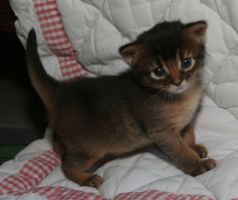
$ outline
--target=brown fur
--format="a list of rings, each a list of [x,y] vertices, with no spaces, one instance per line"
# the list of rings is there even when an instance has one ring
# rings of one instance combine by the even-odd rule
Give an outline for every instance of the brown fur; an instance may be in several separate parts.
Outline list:
[[[215,167],[216,163],[213,159],[201,160],[208,155],[206,148],[195,143],[195,137],[193,129],[194,116],[198,107],[202,93],[202,87],[198,72],[203,67],[204,53],[204,39],[207,25],[204,21],[185,25],[179,22],[165,22],[157,25],[148,31],[142,34],[132,43],[123,46],[120,50],[121,55],[131,67],[131,69],[117,76],[104,76],[93,79],[85,78],[69,82],[57,82],[46,74],[38,56],[34,31],[30,32],[27,44],[27,53],[30,76],[33,84],[47,108],[50,124],[55,130],[55,140],[54,149],[62,159],[62,167],[66,176],[81,185],[99,187],[102,182],[102,177],[85,172],[103,158],[112,156],[116,157],[128,154],[144,147],[155,144],[170,158],[175,165],[186,173],[193,175],[198,175]],[[193,64],[190,70],[179,67],[189,55]],[[158,71],[162,68],[169,73],[161,77]]]

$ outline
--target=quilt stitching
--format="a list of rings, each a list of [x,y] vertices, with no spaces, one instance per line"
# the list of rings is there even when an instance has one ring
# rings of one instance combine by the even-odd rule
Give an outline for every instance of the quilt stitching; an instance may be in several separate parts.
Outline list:
[[[231,27],[234,31],[235,32],[238,34],[238,33],[234,28],[233,26],[223,19],[223,18],[219,11],[214,9],[215,8],[210,7],[206,2],[203,1],[205,0],[200,0],[200,2],[206,6],[208,8],[212,10],[219,15],[220,19],[226,24]],[[217,5],[217,2],[216,3]]]
[[[209,6],[206,2],[203,1],[205,0],[200,0],[201,3],[209,9],[214,12],[217,13],[222,22],[228,26],[232,28],[231,29],[237,34],[238,37],[238,35],[237,31],[233,28],[233,26],[223,19],[223,18],[220,13],[213,8]],[[213,83],[213,85],[217,85],[218,84],[213,81],[216,74],[216,71],[220,69],[217,69],[223,66],[219,65],[216,70],[211,73],[213,73],[211,78],[209,82],[210,84]],[[233,49],[234,49],[238,46],[236,45],[230,48],[228,48],[228,55],[224,55],[224,57],[223,61],[229,56],[233,55],[232,54]],[[220,104],[217,100],[218,99],[219,99],[218,95],[216,91],[211,91],[214,95],[215,93],[216,104],[223,108],[226,108]],[[237,118],[237,113],[235,112],[233,113],[230,109],[229,111],[230,113]],[[226,83],[230,81],[225,81],[227,82],[220,83],[220,85]],[[234,81],[232,81],[237,83],[238,80]],[[236,108],[237,108],[237,106],[233,106]]]

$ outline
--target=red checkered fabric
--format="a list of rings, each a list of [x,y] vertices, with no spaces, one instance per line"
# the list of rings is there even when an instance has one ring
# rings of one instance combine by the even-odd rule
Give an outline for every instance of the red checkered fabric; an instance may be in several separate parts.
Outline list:
[[[77,59],[75,53],[69,40],[66,35],[60,13],[59,12],[57,6],[56,0],[34,0],[34,6],[41,28],[45,40],[48,46],[51,50],[57,57],[59,62],[62,75],[64,79],[73,79],[73,78],[85,76],[87,72],[84,69]]]
[[[27,161],[19,172],[16,174],[11,175],[4,179],[0,183],[0,195],[8,194],[15,195],[20,195],[32,190],[41,182],[43,178],[47,176],[55,167],[59,165],[60,161],[56,155],[53,151],[48,151],[38,156]]]
[[[94,193],[87,193],[82,191],[69,189],[70,188],[58,187],[43,187],[41,188],[40,188],[35,191],[34,192],[38,194],[47,198],[47,200],[62,200],[60,199],[71,200],[107,200],[105,197],[98,195]]]
[[[110,200],[113,200],[215,200],[207,196],[201,195],[182,195],[184,194],[177,195],[173,193],[166,192],[162,192],[158,190],[147,190],[149,191],[139,192],[132,192],[124,193],[120,194]],[[87,193],[82,191],[74,190],[62,187],[42,187],[44,188],[40,188],[35,191],[37,193],[41,196],[45,196],[49,200],[67,199],[68,200],[89,200],[87,199],[94,200],[109,200],[109,199],[94,193]]]
[[[115,196],[117,197],[112,200],[214,200],[213,198],[203,195],[192,195],[176,194],[168,192],[164,192],[157,190],[147,190],[149,191],[139,192],[133,192],[123,193],[119,195]]]
[[[89,193],[64,187],[55,186],[37,187],[40,182],[49,174],[53,171],[55,167],[59,165],[60,163],[59,159],[53,151],[48,151],[38,156],[28,160],[17,174],[11,175],[7,177],[0,182],[0,195],[9,195],[18,196],[29,193],[34,193],[47,199],[48,200],[57,200],[61,199],[74,200],[110,200],[102,196],[94,193]],[[182,194],[178,195],[173,193],[168,192],[164,192],[157,190],[147,190],[149,191],[137,192],[132,192],[124,193],[120,194],[113,198],[113,200],[213,200],[212,198],[207,196],[201,195],[186,195]]]

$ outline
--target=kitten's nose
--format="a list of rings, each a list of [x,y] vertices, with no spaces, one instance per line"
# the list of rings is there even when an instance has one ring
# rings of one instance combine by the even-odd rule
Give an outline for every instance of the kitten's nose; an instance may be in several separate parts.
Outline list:
[[[183,81],[179,79],[175,79],[174,81],[173,79],[173,84],[176,86],[180,86],[182,82]]]

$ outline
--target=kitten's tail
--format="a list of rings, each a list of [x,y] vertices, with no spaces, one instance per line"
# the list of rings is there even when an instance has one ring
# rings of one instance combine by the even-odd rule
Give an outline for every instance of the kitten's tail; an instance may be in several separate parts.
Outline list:
[[[40,60],[40,58],[37,49],[37,42],[35,30],[31,29],[28,35],[27,42],[26,54],[27,58],[27,64],[30,78],[33,86],[45,105],[47,107],[48,111],[52,110],[54,105],[55,105],[56,93],[55,95],[56,88],[59,84],[59,82],[58,82],[49,76],[44,69],[44,68]]]

